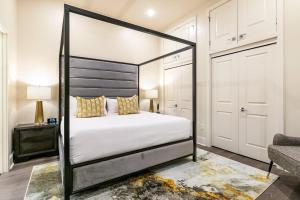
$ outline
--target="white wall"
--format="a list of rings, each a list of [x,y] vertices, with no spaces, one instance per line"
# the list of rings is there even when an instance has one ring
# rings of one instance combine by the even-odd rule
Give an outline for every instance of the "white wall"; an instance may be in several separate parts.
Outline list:
[[[16,123],[16,80],[17,58],[17,5],[16,0],[0,0],[0,25],[7,31],[8,35],[8,73],[8,121],[9,139],[8,137],[9,144],[8,148],[10,153],[12,149],[11,140],[12,142],[12,131]]]
[[[26,100],[26,87],[29,85],[37,85],[52,86],[52,101],[44,101],[44,110],[45,118],[52,116],[52,117],[56,117],[58,110],[57,106],[58,84],[58,62],[60,38],[62,24],[63,8],[63,2],[59,0],[45,0],[41,1],[31,0],[22,0],[18,2],[18,60],[18,78],[17,93],[18,123],[32,123],[34,120],[35,102],[31,100]]]
[[[63,0],[45,0],[41,1],[31,0],[21,0],[18,5],[19,23],[18,28],[19,44],[18,53],[19,57],[18,80],[18,122],[21,123],[33,122],[34,118],[35,103],[26,99],[26,85],[48,85],[52,86],[53,92],[52,100],[45,102],[44,106],[45,118],[52,117],[57,117],[58,107],[58,60],[63,11]],[[77,15],[71,14],[71,54],[73,55],[86,57],[106,59],[137,63],[157,56],[159,51],[159,43],[157,38],[126,29],[118,27]],[[152,70],[141,76],[148,76],[152,77],[152,73],[157,73]],[[144,85],[143,81],[139,84]]]
[[[300,18],[300,12],[299,14],[300,6],[300,0],[284,0],[285,4],[285,17],[284,21],[285,25],[284,27],[285,49],[285,83],[286,88],[285,92],[286,98],[285,97],[286,103],[285,126],[286,132],[288,135],[300,137],[300,125],[299,121],[300,117],[300,56],[299,50],[300,46],[300,24],[299,26]]]

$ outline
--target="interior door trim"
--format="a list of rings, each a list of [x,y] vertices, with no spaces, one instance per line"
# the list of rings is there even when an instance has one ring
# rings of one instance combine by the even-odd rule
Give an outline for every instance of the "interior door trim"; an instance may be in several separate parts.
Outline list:
[[[9,134],[8,127],[8,117],[7,102],[8,104],[7,95],[7,33],[4,28],[0,25],[0,37],[1,43],[2,45],[0,47],[2,51],[2,53],[0,56],[0,63],[1,61],[0,70],[0,76],[1,88],[0,86],[1,110],[0,118],[2,126],[1,128],[0,126],[1,131],[0,132],[0,158],[2,162],[0,162],[1,166],[0,167],[0,174],[9,171],[10,160],[9,151],[9,142],[8,137],[9,139],[8,132]]]

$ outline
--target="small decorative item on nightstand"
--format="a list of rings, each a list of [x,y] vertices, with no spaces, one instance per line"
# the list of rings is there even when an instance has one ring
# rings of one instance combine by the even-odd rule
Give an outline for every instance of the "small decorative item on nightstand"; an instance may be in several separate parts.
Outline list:
[[[42,125],[32,124],[23,124],[16,127],[15,126],[13,138],[14,160],[15,163],[26,161],[32,158],[40,157],[45,156],[51,156],[58,155],[58,126],[56,125],[40,124]]]
[[[55,118],[48,118],[47,121],[48,124],[51,125],[56,125],[57,123],[57,119]]]
[[[154,112],[154,106],[153,99],[157,99],[158,97],[158,90],[154,89],[150,90],[146,90],[145,93],[145,97],[146,99],[150,99],[150,103],[149,112]]]

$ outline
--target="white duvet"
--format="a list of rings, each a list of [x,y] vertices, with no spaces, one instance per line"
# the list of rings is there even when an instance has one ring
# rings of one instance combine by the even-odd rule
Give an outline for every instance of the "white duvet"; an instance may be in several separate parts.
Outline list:
[[[70,155],[71,163],[73,164],[114,155],[157,145],[184,139],[191,137],[192,131],[191,121],[184,118],[147,112],[143,112],[139,114],[125,115],[109,115],[104,117],[86,118],[82,118],[70,117]],[[61,127],[63,136],[64,127],[62,123]]]

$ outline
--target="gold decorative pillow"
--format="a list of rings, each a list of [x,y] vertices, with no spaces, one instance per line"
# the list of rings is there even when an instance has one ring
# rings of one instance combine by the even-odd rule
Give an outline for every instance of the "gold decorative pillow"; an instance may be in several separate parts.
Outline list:
[[[137,94],[132,97],[128,98],[121,97],[117,97],[118,109],[118,114],[121,115],[134,114],[139,113],[138,98]]]
[[[76,114],[77,118],[86,118],[93,117],[104,116],[105,111],[104,110],[105,97],[104,96],[100,96],[102,97],[99,97],[88,99],[80,97],[76,97],[77,103],[77,112]]]

